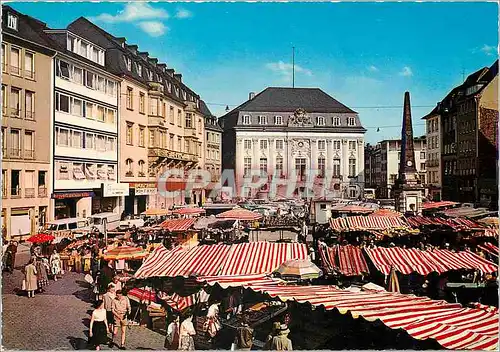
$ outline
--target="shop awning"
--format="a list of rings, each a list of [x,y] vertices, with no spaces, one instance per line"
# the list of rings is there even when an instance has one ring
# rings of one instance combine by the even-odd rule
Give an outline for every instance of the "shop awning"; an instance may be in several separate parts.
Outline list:
[[[203,290],[196,293],[189,296],[180,296],[179,294],[175,293],[171,295],[164,295],[159,292],[159,298],[161,299],[173,309],[177,311],[177,312],[181,312],[186,309],[194,305],[199,303],[203,303],[207,302],[210,296],[208,293]]]
[[[224,289],[231,287],[235,287],[244,286],[252,284],[261,286],[268,285],[275,285],[284,282],[283,280],[277,278],[273,278],[267,275],[263,274],[254,274],[252,275],[240,275],[218,276],[211,276],[201,277],[196,281],[212,286],[216,284],[220,285]]]
[[[287,243],[253,242],[255,243],[248,243],[229,245],[222,244],[197,246],[189,249],[176,249],[169,251],[162,246],[155,249],[135,274],[135,278],[190,276],[202,277],[220,275],[242,275],[271,273],[284,262],[291,259],[306,259],[308,255],[306,244]]]
[[[458,205],[459,203],[451,201],[437,201],[439,202],[428,201],[430,202],[426,202],[422,203],[422,208],[425,210],[435,209],[440,208],[454,206]]]
[[[203,214],[206,212],[205,209],[201,208],[195,208],[185,207],[187,208],[183,208],[177,209],[172,211],[173,214],[180,215],[198,215]]]
[[[497,271],[497,265],[469,251],[454,252],[447,250],[433,250],[429,251],[412,248],[408,249],[397,247],[386,248],[382,247],[364,248],[377,269],[385,275],[389,275],[392,266],[398,271],[404,274],[408,274],[416,272],[422,275],[426,275],[432,272],[436,272],[441,273],[452,270],[469,269],[477,270],[478,269],[484,272],[489,273]]]
[[[141,215],[150,216],[164,216],[169,215],[172,213],[167,209],[159,209],[151,208],[141,213]]]
[[[387,209],[381,208],[382,209],[378,209],[368,216],[373,216],[392,217],[401,217],[404,215],[401,213],[391,209]]]
[[[334,218],[330,219],[330,224],[332,228],[337,231],[356,231],[375,230],[398,229],[409,229],[408,225],[402,218],[391,216],[351,216],[344,218]]]
[[[344,246],[336,245],[332,247],[322,246],[319,247],[319,252],[325,266],[326,271],[330,273],[338,272],[346,276],[354,276],[363,275],[369,273],[369,269],[360,247],[350,245]]]
[[[490,243],[487,242],[481,245],[478,245],[478,247],[488,253],[497,257],[499,256],[499,250],[498,246],[496,246]]]
[[[235,208],[221,213],[216,216],[218,218],[231,220],[252,221],[258,220],[262,218],[264,216],[263,215],[246,209],[240,208]]]
[[[160,225],[162,228],[167,230],[171,232],[183,232],[188,230],[196,221],[197,220],[192,218],[189,218],[185,219],[168,219],[162,222]]]
[[[353,213],[368,214],[374,212],[374,210],[376,209],[367,207],[355,205],[342,205],[334,207],[330,210],[333,212],[346,213]]]
[[[309,303],[315,306],[322,306],[328,310],[337,309],[342,315],[350,312],[353,318],[362,317],[368,321],[380,321],[390,329],[403,329],[412,337],[420,340],[433,339],[447,349],[463,349],[498,350],[498,313],[475,308],[464,308],[459,304],[451,304],[444,301],[434,301],[429,298],[388,292],[352,292],[335,288],[331,286],[260,286],[255,284],[246,286],[253,290],[279,299],[283,301],[295,301],[301,303]]]
[[[127,293],[127,297],[130,299],[140,303],[143,302],[156,302],[156,291],[151,288],[141,287],[143,288],[133,288]]]

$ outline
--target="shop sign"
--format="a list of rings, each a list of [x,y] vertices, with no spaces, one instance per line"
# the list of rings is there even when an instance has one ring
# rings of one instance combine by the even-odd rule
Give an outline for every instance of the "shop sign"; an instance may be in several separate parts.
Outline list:
[[[129,194],[129,184],[127,183],[103,183],[102,185],[102,189],[103,197],[111,197],[124,196],[128,196]]]
[[[135,195],[147,195],[156,194],[157,192],[157,188],[155,183],[136,183],[133,185],[135,189]]]
[[[54,193],[52,194],[52,198],[57,199],[79,198],[92,197],[94,197],[94,192],[67,192],[65,193]]]

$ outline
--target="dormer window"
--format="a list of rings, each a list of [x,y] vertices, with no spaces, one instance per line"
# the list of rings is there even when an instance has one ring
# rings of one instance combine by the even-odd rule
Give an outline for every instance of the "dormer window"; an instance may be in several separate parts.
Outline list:
[[[325,118],[321,116],[317,117],[317,125],[320,126],[324,126],[325,124]]]
[[[124,57],[124,61],[126,65],[128,71],[131,71],[132,67],[132,63],[130,59],[131,58],[129,58],[125,56]]]
[[[248,115],[243,115],[243,125],[250,125],[250,116]]]
[[[355,126],[355,118],[353,117],[349,117],[348,120],[348,126]]]
[[[282,116],[275,116],[275,125],[281,125],[283,124],[283,120]]]
[[[153,81],[153,75],[152,71],[147,71],[148,79],[151,81]]]
[[[142,77],[142,66],[139,64],[137,64],[137,69],[138,75]]]
[[[333,120],[333,125],[335,126],[339,126],[341,125],[341,121],[340,117],[334,117]]]
[[[9,28],[17,31],[18,29],[18,17],[13,14],[9,13],[8,16],[7,27]]]
[[[261,116],[263,115],[259,116],[258,117],[258,121],[259,125],[267,125],[267,116]]]

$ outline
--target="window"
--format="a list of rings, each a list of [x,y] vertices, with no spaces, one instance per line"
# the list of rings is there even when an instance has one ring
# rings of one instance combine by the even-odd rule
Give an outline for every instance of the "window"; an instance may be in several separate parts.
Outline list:
[[[250,140],[245,140],[243,141],[244,143],[244,149],[247,150],[252,149],[252,141]]]
[[[335,158],[334,160],[333,158],[333,176],[336,177],[340,177],[340,168],[341,160],[339,158]]]
[[[110,124],[114,124],[115,122],[115,110],[111,109],[106,109],[106,122]]]
[[[96,144],[97,150],[100,151],[105,151],[106,149],[106,137],[101,135],[97,135]]]
[[[103,93],[107,92],[106,91],[106,79],[104,77],[98,76],[97,77],[97,90]]]
[[[283,120],[282,116],[275,116],[275,124],[277,125],[281,125],[283,124]]]
[[[45,188],[46,186],[46,171],[38,171],[38,188]]]
[[[259,165],[260,173],[263,177],[264,176],[267,174],[267,158],[260,158]]]
[[[283,174],[283,159],[282,157],[278,157],[277,156],[276,161],[275,171],[278,176],[282,176]]]
[[[69,130],[61,128],[59,128],[58,131],[58,145],[61,146],[65,146],[69,147],[70,145],[69,134]]]
[[[5,44],[2,44],[2,72],[6,72],[7,64],[6,46]]]
[[[356,141],[349,141],[349,150],[351,150],[355,151],[356,149]]]
[[[10,132],[10,151],[9,155],[12,157],[20,157],[21,150],[21,130],[11,129]]]
[[[144,177],[145,175],[145,162],[143,160],[139,160],[138,164],[139,168],[139,175],[140,177]]]
[[[185,116],[185,128],[192,128],[192,114],[190,113],[186,113]]]
[[[26,78],[33,79],[34,77],[34,53],[26,51],[25,54],[25,66],[24,70],[25,76]]]
[[[93,119],[94,117],[94,104],[90,103],[86,102],[88,103],[85,103],[85,108],[84,113],[85,117],[89,119]]]
[[[391,184],[395,184],[397,178],[397,174],[391,174],[390,177],[390,182]]]
[[[138,75],[142,77],[142,66],[139,64],[137,64],[137,71]]]
[[[129,158],[127,159],[126,160],[126,176],[131,177],[129,176],[133,176],[133,160]]]
[[[283,147],[283,140],[276,140],[276,148],[277,150],[281,150],[285,149]]]
[[[127,70],[130,71],[131,71],[131,67],[132,69],[131,64],[132,64],[131,60],[127,57],[124,56],[124,61],[126,65]]]
[[[126,144],[129,145],[133,145],[133,124],[127,122],[126,133]]]
[[[324,126],[325,124],[325,118],[321,116],[318,116],[317,119],[317,125],[320,126]]]
[[[78,131],[73,131],[72,134],[72,139],[71,146],[75,148],[80,148],[80,150],[83,146],[83,143],[82,132]]]
[[[127,109],[132,110],[133,110],[133,88],[129,87],[127,87],[126,104]]]
[[[169,139],[169,150],[174,150],[174,134],[170,134]]]
[[[295,161],[295,167],[297,176],[299,180],[304,180],[306,175],[306,159],[304,158],[296,158]]]
[[[89,47],[87,43],[80,41],[80,55],[86,57],[88,56],[88,51]]]
[[[340,117],[334,117],[333,120],[333,125],[335,126],[339,126],[341,125],[341,121]]]
[[[20,53],[20,49],[13,47],[11,47],[10,54],[10,70],[12,74],[16,75],[20,75],[20,58],[21,60]]]
[[[337,140],[334,140],[333,143],[333,149],[336,150],[340,150],[341,148],[341,141]]]
[[[260,140],[260,149],[267,149],[268,147],[268,141],[266,140]]]
[[[145,147],[145,127],[139,127],[139,146],[141,147]]]
[[[321,177],[325,177],[325,170],[326,166],[325,158],[323,157],[319,157],[318,160],[318,166],[319,176]]]
[[[78,67],[73,66],[72,77],[72,81],[77,84],[82,85],[84,84],[84,79],[85,75],[84,70]]]
[[[33,131],[25,131],[24,138],[24,157],[28,159],[33,159],[34,157],[35,144],[34,133]]]
[[[105,111],[104,107],[100,106],[97,106],[97,120],[103,122],[105,121]]]
[[[7,26],[9,28],[17,31],[18,29],[18,18],[14,14],[8,13],[8,17]]]
[[[154,98],[150,98],[149,114],[150,115],[157,116],[158,114],[158,99]]]
[[[421,171],[425,171],[426,169],[426,163],[421,163],[420,165],[420,169]]]
[[[149,132],[149,147],[154,147],[155,145],[155,131],[154,129],[150,129]]]
[[[116,82],[108,80],[107,81],[107,86],[106,93],[111,96],[115,97],[116,95]]]
[[[115,149],[116,139],[112,137],[107,137],[106,142],[106,151],[114,151]]]
[[[326,148],[326,141],[324,140],[318,140],[318,149],[321,150],[325,150]]]
[[[182,137],[178,137],[177,151],[180,151],[181,153],[182,149]]]
[[[69,65],[68,63],[64,61],[58,60],[57,62],[56,73],[58,77],[68,80],[70,79]]]
[[[182,112],[179,108],[177,111],[177,122],[178,126],[182,126]]]
[[[250,175],[250,173],[252,166],[252,161],[251,157],[245,157],[244,160],[244,176],[246,177]]]
[[[266,125],[267,123],[267,116],[258,116],[258,121],[259,125]]]
[[[189,140],[185,140],[185,152],[189,154],[191,153],[190,142]]]
[[[86,78],[85,83],[86,87],[93,89],[97,86],[96,81],[96,75],[90,72],[86,71]]]
[[[401,158],[401,152],[398,152],[398,160],[402,159]]]
[[[2,115],[8,115],[8,99],[6,91],[6,86],[4,85],[2,85]]]
[[[243,125],[250,125],[250,116],[248,115],[243,115],[243,122],[242,120]]]
[[[13,87],[11,87],[10,104],[11,109],[11,113],[10,115],[14,117],[20,117],[20,111],[21,107],[20,100],[21,90],[17,88]]]
[[[174,124],[175,123],[174,118],[174,107],[170,106],[169,116],[169,120],[171,124]]]
[[[20,182],[20,177],[21,171],[19,170],[11,170],[11,196],[14,197],[19,197],[20,195],[20,191],[21,187]]]
[[[355,126],[355,117],[349,117],[347,121],[348,122],[348,126]]]
[[[420,159],[425,159],[426,157],[425,152],[420,152]]]
[[[352,158],[350,158],[349,161],[349,177],[356,177],[356,159]]]
[[[145,113],[144,108],[145,110],[145,94],[141,92],[139,94],[139,112],[143,114]]]
[[[72,98],[71,101],[72,101],[71,108],[71,114],[77,116],[83,116],[83,104],[82,100],[76,98]]]

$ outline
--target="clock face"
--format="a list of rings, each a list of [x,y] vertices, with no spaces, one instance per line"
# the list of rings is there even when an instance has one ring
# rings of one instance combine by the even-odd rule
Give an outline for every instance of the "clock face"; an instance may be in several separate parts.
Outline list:
[[[412,166],[412,162],[410,161],[408,161],[407,164],[407,166],[411,167]]]
[[[303,147],[304,143],[303,142],[299,142],[298,145],[299,147]]]

